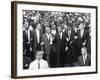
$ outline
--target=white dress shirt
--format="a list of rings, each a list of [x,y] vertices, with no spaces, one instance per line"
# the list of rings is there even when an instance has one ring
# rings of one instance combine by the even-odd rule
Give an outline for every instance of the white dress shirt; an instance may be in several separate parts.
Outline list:
[[[56,30],[53,30],[52,28],[52,34],[55,35],[56,34]]]
[[[37,38],[38,44],[40,41],[40,32],[37,28],[36,30]]]
[[[47,33],[46,34],[49,41],[50,39],[50,46],[52,44],[53,38],[52,40],[52,35]]]
[[[71,35],[71,30],[68,30],[68,34],[69,40]]]
[[[30,30],[25,30],[27,35],[28,35],[28,41],[30,44]]]
[[[81,38],[83,35],[84,29],[82,30],[81,31]]]
[[[48,65],[47,61],[46,61],[42,59],[39,61],[37,59],[35,60],[30,64],[29,68],[30,70],[37,69],[45,69],[49,68]]]
[[[50,40],[50,36],[47,32],[46,34],[49,41]]]

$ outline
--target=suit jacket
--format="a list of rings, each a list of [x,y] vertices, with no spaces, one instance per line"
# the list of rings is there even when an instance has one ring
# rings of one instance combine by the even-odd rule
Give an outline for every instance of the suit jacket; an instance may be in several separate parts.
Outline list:
[[[30,47],[34,46],[33,45],[33,31],[29,30],[30,32],[29,37],[30,35],[30,39],[28,39],[28,33],[27,35],[26,30],[23,30],[23,49],[24,55],[28,56],[29,58],[30,56]]]
[[[81,30],[78,30],[78,34],[80,46],[81,48],[82,44],[82,42],[83,44],[85,40],[87,45],[87,41],[89,36],[89,32],[88,31],[84,29],[83,36],[81,38],[80,31]]]
[[[90,66],[91,64],[91,57],[88,53],[87,56],[87,57],[85,61],[85,65],[83,61],[83,56],[82,55],[78,58],[78,62],[80,66]]]
[[[28,40],[28,35],[27,35],[25,30],[23,30],[23,46],[24,50],[27,50],[31,45],[32,40],[33,42],[33,33],[30,29],[30,35],[29,33],[30,37],[30,40]],[[29,42],[31,43],[28,43]]]
[[[45,32],[42,36],[42,42],[44,42],[44,46],[45,54],[48,55],[50,54],[50,39],[49,41],[46,33]]]
[[[81,51],[79,41],[78,32],[75,32],[75,30],[73,30],[73,34],[72,45],[71,44],[72,50],[72,56],[76,57],[76,58],[82,54],[79,52],[81,52],[80,49]],[[74,37],[78,36],[77,37],[77,38]]]
[[[64,62],[65,55],[66,41],[66,37],[65,33],[62,33],[62,40],[60,37],[59,33],[56,33],[55,36],[55,38],[53,42],[55,46],[55,54],[56,62],[56,66],[63,66]]]
[[[55,38],[53,42],[54,42],[56,51],[58,54],[60,51],[64,52],[65,51],[66,43],[66,34],[64,33],[62,33],[62,39],[60,39],[60,37],[59,33],[56,33],[55,36]]]
[[[40,40],[39,44],[37,38],[36,30],[34,30],[33,34],[34,32],[33,37],[34,41],[33,39],[34,45],[34,51],[42,49],[41,48],[40,43],[41,43],[42,37],[42,33],[40,29],[40,36],[39,40],[40,38],[39,42]]]
[[[71,29],[70,40],[66,42],[68,43],[65,45],[70,46],[71,46],[74,40],[74,30]],[[66,38],[68,38],[69,40],[68,32],[67,30],[66,34]],[[72,42],[72,43],[71,44],[71,42]]]

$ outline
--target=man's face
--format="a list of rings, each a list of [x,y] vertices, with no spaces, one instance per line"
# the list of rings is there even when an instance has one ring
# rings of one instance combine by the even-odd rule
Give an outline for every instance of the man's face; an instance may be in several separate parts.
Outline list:
[[[56,25],[52,25],[52,29],[55,30],[56,29]]]
[[[40,31],[41,28],[41,25],[39,24],[38,23],[37,27]]]
[[[46,31],[49,35],[50,32],[50,28],[48,27],[46,27]]]
[[[74,30],[78,30],[77,27],[74,27]]]
[[[80,24],[79,26],[80,30],[84,29],[85,24],[84,26],[84,24]]]
[[[41,60],[43,57],[43,53],[41,52],[37,52],[36,55],[36,59]]]
[[[62,28],[60,27],[58,27],[58,31],[59,33],[62,32]]]
[[[82,55],[85,55],[87,53],[86,48],[82,48],[81,51]]]
[[[25,29],[28,29],[29,27],[28,21],[27,23],[26,21],[24,25]]]

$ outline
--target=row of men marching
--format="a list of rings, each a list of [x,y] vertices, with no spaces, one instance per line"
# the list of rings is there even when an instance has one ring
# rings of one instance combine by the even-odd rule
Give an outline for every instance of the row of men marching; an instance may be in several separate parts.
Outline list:
[[[23,59],[24,64],[28,63],[28,64],[33,61],[34,61],[35,57],[35,52],[38,50],[44,51],[43,58],[44,59],[48,62],[50,68],[51,67],[65,67],[78,66],[78,65],[77,61],[79,56],[81,56],[81,48],[84,46],[86,46],[88,54],[92,53],[90,51],[90,32],[84,28],[86,27],[84,23],[80,23],[80,24],[81,25],[72,27],[68,25],[55,26],[57,25],[46,26],[43,30],[43,28],[41,28],[41,24],[40,23],[36,23],[35,26],[34,30],[31,25],[30,27],[29,24],[27,21],[24,23],[23,34],[23,54],[24,58],[23,56],[24,61]],[[22,67],[26,68],[25,65]]]

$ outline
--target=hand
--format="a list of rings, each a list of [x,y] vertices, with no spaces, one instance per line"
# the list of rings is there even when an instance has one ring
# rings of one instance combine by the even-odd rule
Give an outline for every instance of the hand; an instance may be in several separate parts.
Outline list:
[[[30,51],[32,52],[32,47],[30,47]]]
[[[66,38],[67,41],[69,41],[69,38]]]
[[[82,45],[84,46],[86,44],[85,41]]]
[[[52,45],[53,44],[51,40],[50,45]]]
[[[31,37],[30,41],[34,40],[32,39]]]
[[[25,64],[26,68],[28,65],[29,64]]]
[[[44,45],[44,42],[41,42],[40,45]]]
[[[65,51],[69,50],[68,49],[68,47],[66,47]]]
[[[72,44],[72,41],[69,43]]]
[[[79,36],[74,36],[74,39],[77,39],[78,37]]]
[[[26,54],[26,50],[25,49],[23,54]]]
[[[30,44],[29,40],[27,43],[28,44]]]

